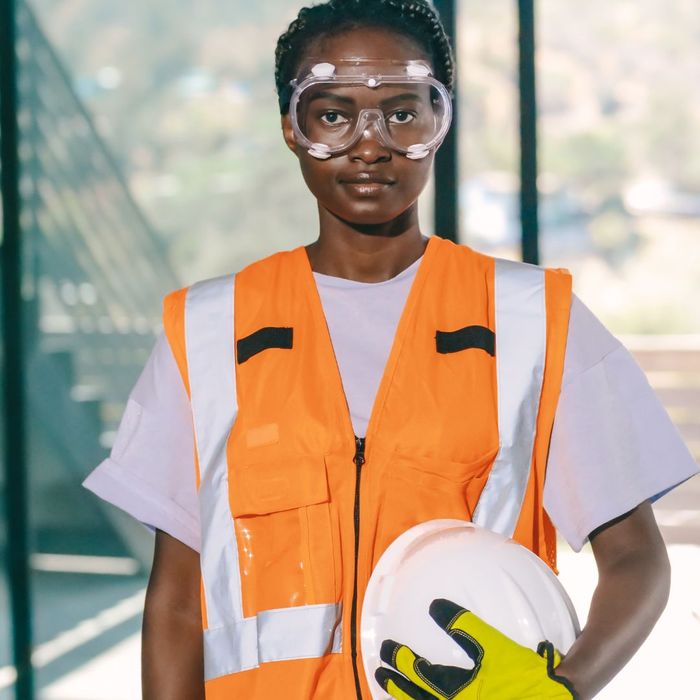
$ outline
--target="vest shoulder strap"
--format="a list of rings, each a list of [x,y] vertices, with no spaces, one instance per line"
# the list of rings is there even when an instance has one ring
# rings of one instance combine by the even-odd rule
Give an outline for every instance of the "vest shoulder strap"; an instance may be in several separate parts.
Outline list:
[[[477,524],[510,537],[515,533],[530,482],[547,353],[547,333],[548,313],[546,295],[546,270],[540,267],[497,258],[495,262],[496,353],[498,401],[499,451],[472,518]]]
[[[195,283],[188,291],[185,301],[185,333],[187,369],[190,380],[190,391],[200,469],[202,479],[215,460],[225,457],[224,444],[237,413],[236,385],[234,347],[234,274]]]

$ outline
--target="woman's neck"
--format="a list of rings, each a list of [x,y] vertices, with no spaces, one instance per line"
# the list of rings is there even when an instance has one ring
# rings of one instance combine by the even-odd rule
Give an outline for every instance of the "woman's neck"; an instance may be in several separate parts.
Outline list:
[[[319,209],[320,231],[318,240],[305,247],[314,272],[361,282],[380,282],[393,278],[422,256],[428,241],[421,235],[416,206],[392,221],[382,224],[353,224],[340,220],[327,210]]]

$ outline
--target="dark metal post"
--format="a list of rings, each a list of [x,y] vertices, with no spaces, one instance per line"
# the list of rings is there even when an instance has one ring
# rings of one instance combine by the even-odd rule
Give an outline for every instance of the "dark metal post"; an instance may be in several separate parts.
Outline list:
[[[434,217],[435,233],[440,236],[457,242],[459,238],[459,205],[458,198],[459,184],[458,151],[459,139],[458,88],[455,84],[455,96],[453,101],[454,115],[452,127],[446,139],[436,155],[435,164],[435,191],[434,202],[435,212]],[[434,4],[441,17],[442,21],[456,51],[457,47],[457,0],[435,0]]]
[[[519,79],[521,159],[521,185],[520,202],[522,233],[522,257],[525,262],[539,265],[539,222],[537,177],[538,173],[537,152],[537,106],[535,60],[535,13],[534,0],[518,0],[519,34]]]
[[[29,550],[27,500],[27,473],[25,425],[25,385],[21,283],[22,272],[20,216],[18,104],[16,42],[16,13],[15,0],[0,0],[0,130],[2,173],[3,235],[1,251],[3,356],[3,413],[4,433],[5,511],[7,519],[7,563],[10,587],[13,659],[17,674],[15,693],[16,700],[31,700],[34,696],[31,660],[32,622],[30,599],[28,558]]]

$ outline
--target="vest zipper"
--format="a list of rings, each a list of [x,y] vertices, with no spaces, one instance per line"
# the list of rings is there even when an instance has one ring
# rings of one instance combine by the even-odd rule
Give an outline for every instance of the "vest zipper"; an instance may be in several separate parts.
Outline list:
[[[354,559],[354,581],[351,611],[351,623],[350,630],[351,652],[357,699],[362,700],[361,688],[357,662],[357,595],[360,521],[360,486],[362,466],[365,462],[365,438],[354,437],[356,447],[354,459],[356,470],[356,478],[354,508],[354,542],[355,546]]]

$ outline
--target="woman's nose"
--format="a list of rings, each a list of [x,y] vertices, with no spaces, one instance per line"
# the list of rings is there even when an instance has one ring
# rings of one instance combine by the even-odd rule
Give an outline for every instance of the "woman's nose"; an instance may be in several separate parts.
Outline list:
[[[376,123],[373,122],[366,124],[357,142],[351,149],[349,154],[350,160],[357,159],[367,163],[383,162],[391,159],[391,149],[387,147],[383,140]]]

